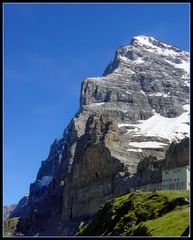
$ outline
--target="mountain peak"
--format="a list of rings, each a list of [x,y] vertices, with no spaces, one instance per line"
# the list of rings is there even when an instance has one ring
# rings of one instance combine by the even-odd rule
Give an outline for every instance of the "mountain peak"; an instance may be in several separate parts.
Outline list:
[[[176,47],[161,40],[158,40],[153,37],[150,36],[140,35],[138,36],[133,37],[130,44],[134,46],[138,46],[145,47],[146,49],[150,51],[152,48],[152,52],[153,51],[159,52],[159,50],[162,50],[162,54],[165,55],[171,55],[176,56],[182,53],[184,53],[188,54],[188,52],[183,51],[180,49]],[[163,52],[164,50],[165,52],[165,53]]]
[[[131,44],[134,45],[136,44],[141,46],[145,46],[149,48],[161,47],[162,48],[171,48],[178,49],[173,46],[160,40],[155,39],[154,37],[142,35],[138,35],[140,36],[136,36],[132,38]]]
[[[136,72],[133,68],[140,65],[137,64],[142,64],[146,66],[148,62],[155,65],[155,58],[159,62],[157,67],[160,68],[160,61],[165,64],[169,64],[178,69],[183,69],[189,75],[189,59],[190,55],[189,53],[178,48],[163,41],[155,39],[154,37],[142,35],[132,37],[131,43],[127,45],[119,48],[116,52],[114,58],[105,70],[103,75],[105,76],[115,71],[119,71],[119,69],[122,73],[124,68],[128,73],[128,69],[132,70],[130,73]]]
[[[156,39],[150,36],[140,35],[133,37],[132,41],[137,41],[141,43],[147,44],[153,41],[156,41]]]

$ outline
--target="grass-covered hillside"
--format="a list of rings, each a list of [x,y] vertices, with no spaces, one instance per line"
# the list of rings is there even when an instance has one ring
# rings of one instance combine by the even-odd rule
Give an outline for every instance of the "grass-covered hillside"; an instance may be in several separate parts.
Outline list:
[[[92,222],[88,225],[81,228],[77,235],[82,236],[175,236],[188,235],[187,231],[189,224],[189,193],[186,191],[177,191],[171,190],[169,191],[160,191],[155,193],[151,192],[132,193],[110,200],[103,205]]]
[[[6,218],[4,221],[4,236],[13,236],[16,229],[17,229],[17,225],[19,221],[19,218],[15,217],[17,218]]]

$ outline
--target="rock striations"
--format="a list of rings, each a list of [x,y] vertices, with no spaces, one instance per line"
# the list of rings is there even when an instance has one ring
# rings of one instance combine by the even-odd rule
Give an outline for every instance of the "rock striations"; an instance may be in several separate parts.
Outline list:
[[[156,169],[160,167],[159,161],[165,158],[165,153],[172,141],[179,142],[189,134],[189,89],[190,85],[189,70],[189,53],[151,37],[139,36],[133,38],[130,44],[117,50],[114,58],[104,72],[103,76],[85,79],[81,85],[80,109],[64,131],[62,138],[52,144],[48,158],[42,162],[35,182],[30,185],[29,197],[25,198],[12,213],[14,217],[22,217],[19,224],[20,231],[25,235],[73,235],[82,223],[89,221],[93,218],[101,204],[112,198],[123,194],[136,187],[136,175],[144,166],[149,164],[149,159]],[[155,170],[155,177],[161,178]]]

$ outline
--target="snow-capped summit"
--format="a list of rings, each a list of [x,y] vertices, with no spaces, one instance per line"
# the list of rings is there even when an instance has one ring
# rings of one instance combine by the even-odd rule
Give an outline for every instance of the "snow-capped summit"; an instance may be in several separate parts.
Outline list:
[[[158,40],[153,37],[149,36],[144,36],[143,35],[134,37],[133,38],[131,42],[132,45],[139,45],[144,47],[148,49],[157,50],[157,53],[159,53],[158,49],[164,49],[166,52],[163,54],[168,55],[178,56],[182,53],[189,55],[189,53],[178,48],[173,46],[172,45],[160,40]]]
[[[152,43],[158,42],[156,39],[150,36],[138,35],[140,36],[136,36],[132,38],[131,43],[131,44],[135,44],[135,43],[140,45],[142,46],[146,45],[144,46],[151,46],[154,44]]]
[[[135,126],[135,131],[126,129],[128,137],[143,135],[164,138],[170,141],[181,139],[189,134],[189,112],[185,113],[185,106],[189,106],[189,92],[190,80],[189,76],[190,70],[190,57],[188,53],[162,41],[156,40],[155,38],[147,36],[135,36],[129,45],[119,48],[116,52],[113,60],[108,66],[104,73],[104,77],[90,78],[86,80],[82,88],[81,104],[87,108],[92,109],[96,111],[100,110],[107,111],[116,111],[122,116],[118,125],[133,124],[133,129]],[[145,122],[139,126],[138,123],[141,119]],[[96,104],[103,103],[100,107]],[[155,128],[156,123],[160,126]],[[115,105],[120,107],[115,109]],[[166,131],[164,134],[164,128]]]
[[[126,46],[122,47],[117,50],[114,58],[105,70],[104,75],[110,74],[111,72],[117,73],[121,72],[123,75],[125,71],[125,73],[130,74],[135,74],[140,72],[141,70],[139,67],[143,66],[143,71],[154,70],[156,75],[160,70],[166,73],[166,70],[170,68],[174,72],[176,68],[179,75],[181,69],[181,78],[189,78],[190,68],[190,55],[189,53],[162,41],[156,40],[155,38],[147,36],[137,36],[132,39],[130,44]],[[188,81],[186,81],[186,85],[188,85]]]

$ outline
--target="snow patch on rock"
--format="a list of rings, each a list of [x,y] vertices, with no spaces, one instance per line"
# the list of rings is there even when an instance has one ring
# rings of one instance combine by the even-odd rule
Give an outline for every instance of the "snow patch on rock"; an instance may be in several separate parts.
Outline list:
[[[127,151],[132,152],[142,152],[142,149],[133,149],[129,148],[128,150],[127,148]]]
[[[119,123],[118,126],[119,128],[124,127],[131,127],[133,128],[127,130],[127,133],[131,133],[134,135],[142,135],[154,137],[161,137],[166,139],[170,141],[171,142],[174,140],[178,141],[184,138],[189,136],[190,130],[189,121],[190,123],[190,104],[187,104],[183,106],[185,112],[180,115],[180,116],[173,118],[169,118],[162,116],[154,111],[154,115],[148,119],[146,120],[141,120],[140,123],[136,124]]]
[[[47,186],[52,182],[53,178],[52,176],[43,176],[42,178],[37,180],[37,182],[39,186],[40,187]]]
[[[137,36],[133,38],[135,43],[136,43],[140,46],[146,47],[145,48],[146,50],[150,52],[155,53],[159,55],[166,56],[174,57],[178,57],[182,55],[188,54],[187,52],[183,51],[177,51],[175,50],[180,50],[168,44],[166,44],[163,42],[159,41],[159,45],[157,45],[158,41],[155,38],[146,36]]]
[[[186,72],[187,72],[188,75],[184,75],[181,77],[185,78],[183,77],[186,76],[188,77],[190,73],[190,62],[188,61],[182,61],[179,63],[175,63],[171,61],[165,59],[165,61],[176,68],[182,69]]]
[[[145,92],[142,90],[141,89],[141,93],[146,96]]]
[[[162,148],[167,145],[167,144],[160,142],[151,141],[148,141],[144,142],[130,142],[129,145],[133,147],[142,148],[142,149],[145,148]]]
[[[161,92],[156,92],[158,93],[150,93],[149,96],[157,96],[168,97],[168,94],[165,94]]]

